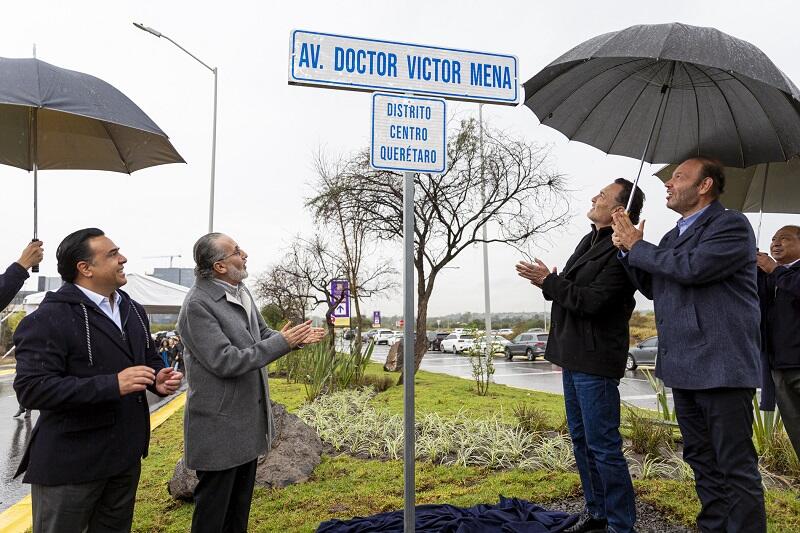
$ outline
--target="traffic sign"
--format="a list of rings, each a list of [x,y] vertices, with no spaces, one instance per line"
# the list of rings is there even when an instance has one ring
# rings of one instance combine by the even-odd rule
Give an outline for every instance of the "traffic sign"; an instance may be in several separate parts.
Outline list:
[[[289,84],[323,86],[331,88],[366,91],[386,90],[396,92],[432,95],[450,99],[509,105],[516,105],[518,97],[518,64],[516,56],[381,40],[299,30],[291,33],[291,51],[289,77]]]
[[[446,106],[444,99],[377,93],[373,93],[370,164],[377,169],[417,172],[443,173],[446,167],[446,136],[445,132]]]
[[[335,306],[332,313],[332,316],[338,318],[349,318],[350,314],[349,283],[347,280],[331,280],[330,287],[330,303]]]
[[[380,327],[381,325],[381,312],[379,311],[374,311],[373,314],[373,319],[372,323],[373,327]]]

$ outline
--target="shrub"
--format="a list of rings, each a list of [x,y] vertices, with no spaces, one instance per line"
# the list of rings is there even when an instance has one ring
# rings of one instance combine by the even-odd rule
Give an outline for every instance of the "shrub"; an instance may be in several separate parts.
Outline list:
[[[636,453],[646,456],[650,456],[654,458],[658,458],[662,457],[664,450],[670,450],[674,448],[674,444],[671,427],[640,413],[635,409],[626,406],[625,413],[625,426],[629,431],[629,448]]]
[[[513,414],[519,427],[528,433],[541,434],[549,428],[550,424],[549,418],[544,411],[536,409],[528,403],[521,402],[512,407]]]

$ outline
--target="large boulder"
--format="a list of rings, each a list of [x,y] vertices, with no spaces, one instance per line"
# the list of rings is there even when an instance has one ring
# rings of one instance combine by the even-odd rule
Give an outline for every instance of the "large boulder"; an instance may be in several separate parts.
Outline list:
[[[272,402],[273,417],[275,422],[275,438],[270,452],[258,458],[256,477],[256,485],[278,488],[306,481],[321,460],[323,445],[315,430],[303,422],[299,417],[286,411],[283,405]],[[181,457],[176,465],[173,477],[168,484],[169,493],[174,499],[191,500],[198,480],[194,471],[187,469]]]
[[[403,364],[403,341],[401,340],[393,344],[389,349],[384,366],[383,365],[384,371],[392,372],[401,371]]]

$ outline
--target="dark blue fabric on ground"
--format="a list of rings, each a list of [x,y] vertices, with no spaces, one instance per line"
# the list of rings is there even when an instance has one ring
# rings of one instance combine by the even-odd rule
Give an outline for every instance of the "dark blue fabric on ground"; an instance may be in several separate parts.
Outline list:
[[[416,507],[415,524],[417,533],[476,533],[489,532],[522,533],[549,533],[560,532],[577,522],[579,516],[555,511],[549,511],[528,501],[500,496],[500,502],[495,505],[480,504],[469,508],[461,508],[449,505],[422,505]],[[324,522],[317,528],[317,533],[357,533],[380,532],[403,532],[403,511],[399,510],[362,518],[358,517],[345,521],[335,519]]]

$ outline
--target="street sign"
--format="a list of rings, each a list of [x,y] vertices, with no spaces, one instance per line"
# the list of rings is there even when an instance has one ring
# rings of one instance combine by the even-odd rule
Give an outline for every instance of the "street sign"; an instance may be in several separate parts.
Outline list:
[[[314,32],[295,29],[291,35],[291,50],[289,77],[289,84],[320,86],[338,89],[369,91],[384,90],[396,92],[432,95],[450,99],[508,105],[517,105],[519,84],[517,57],[510,55],[498,54]]]
[[[446,105],[444,99],[375,93],[373,97],[370,163],[376,169],[416,172],[443,173],[446,167],[446,137],[445,133]]]
[[[331,301],[331,305],[335,305],[332,314],[333,317],[340,318],[350,318],[349,282],[346,280],[331,280],[330,287]]]
[[[379,311],[374,311],[373,313],[373,317],[372,326],[377,328],[381,326],[381,312]]]

